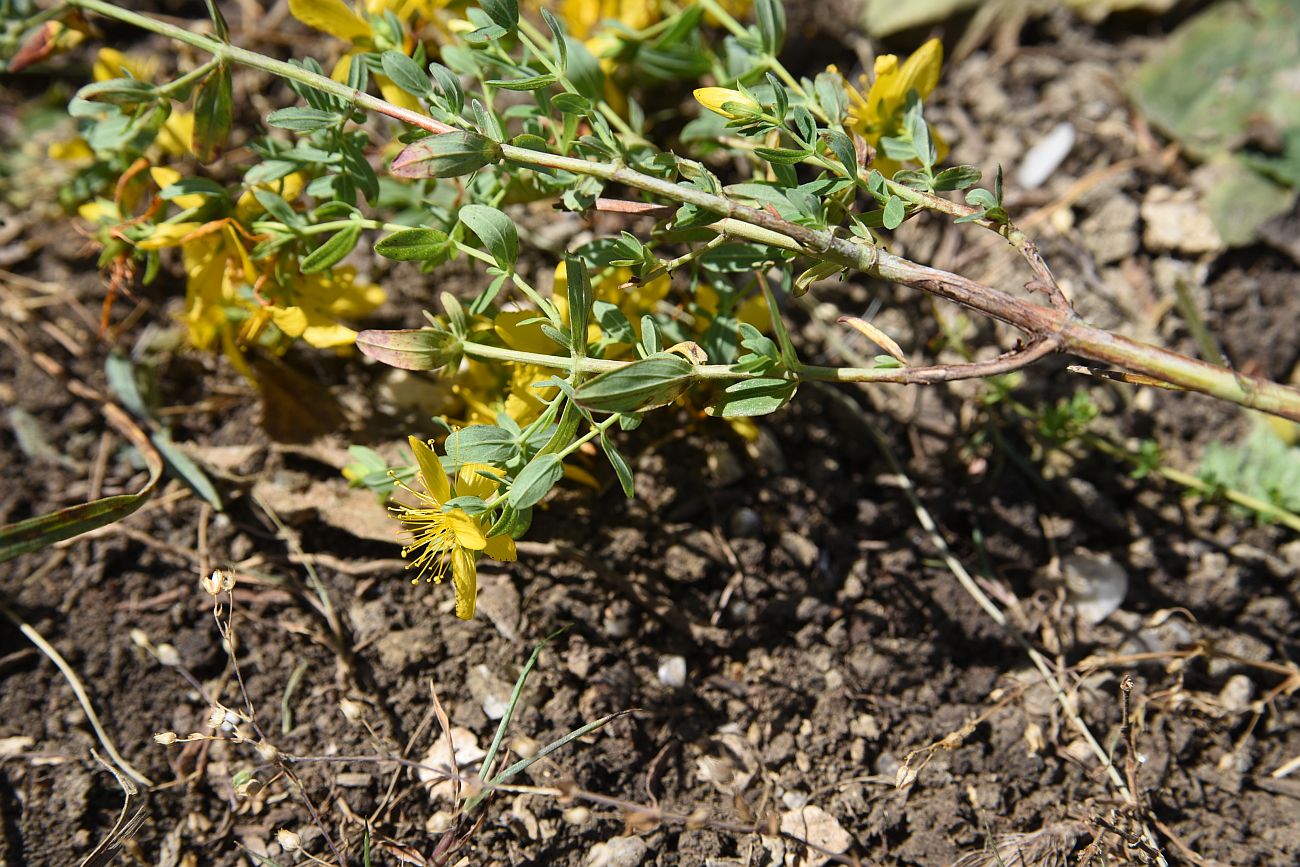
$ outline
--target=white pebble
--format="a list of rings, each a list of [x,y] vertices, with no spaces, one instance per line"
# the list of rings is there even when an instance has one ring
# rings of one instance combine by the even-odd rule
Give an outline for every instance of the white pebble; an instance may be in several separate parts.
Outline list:
[[[1046,182],[1059,167],[1068,155],[1076,141],[1076,129],[1070,122],[1064,122],[1059,124],[1025,153],[1016,175],[1016,182],[1021,189],[1028,190],[1036,189]]]
[[[657,675],[660,682],[672,688],[682,688],[686,682],[686,661],[683,656],[675,655],[660,657]]]

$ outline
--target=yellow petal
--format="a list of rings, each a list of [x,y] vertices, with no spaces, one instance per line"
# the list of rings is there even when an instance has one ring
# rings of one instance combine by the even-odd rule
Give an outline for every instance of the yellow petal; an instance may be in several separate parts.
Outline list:
[[[177,246],[182,239],[199,229],[202,224],[197,222],[162,224],[156,226],[150,236],[136,245],[138,249],[147,250],[155,250]]]
[[[496,492],[499,485],[495,479],[481,471],[500,473],[489,464],[479,463],[472,463],[463,465],[459,473],[456,489],[457,496],[473,496],[486,499]]]
[[[95,81],[104,81],[116,78],[130,77],[142,81],[147,81],[153,78],[159,64],[156,57],[141,58],[129,56],[115,49],[106,47],[100,49],[93,67],[92,73]]]
[[[272,307],[272,320],[278,328],[290,337],[296,338],[302,336],[307,327],[307,316],[301,307],[293,306],[289,307]]]
[[[192,153],[191,144],[192,143],[195,118],[193,112],[183,111],[175,111],[170,114],[160,131],[156,140],[165,152],[173,156],[184,156]]]
[[[463,620],[469,620],[473,618],[475,611],[477,590],[475,553],[463,548],[458,547],[453,549],[451,556],[453,580],[456,602],[456,616]]]
[[[337,323],[318,324],[309,325],[302,333],[301,337],[308,345],[322,349],[330,349],[354,345],[356,341],[357,331]]]
[[[908,91],[915,90],[920,98],[924,99],[930,95],[938,84],[942,64],[943,54],[942,42],[937,38],[931,38],[912,54],[903,65],[900,72],[902,98],[906,99]]]
[[[506,535],[499,535],[488,538],[484,553],[495,560],[505,562],[513,562],[517,560],[517,554],[514,540]]]
[[[348,41],[369,38],[372,34],[372,29],[369,23],[356,14],[341,0],[290,0],[289,5],[290,11],[293,16],[310,27]]]
[[[408,441],[415,456],[425,488],[437,503],[442,504],[451,497],[450,484],[442,465],[436,453],[424,442],[413,436],[409,436]]]
[[[178,182],[183,178],[179,171],[167,167],[159,166],[150,169],[150,174],[160,191]],[[197,194],[187,194],[172,199],[179,208],[187,209],[201,206],[205,200],[204,196]]]
[[[79,136],[66,141],[52,143],[47,150],[47,155],[52,159],[70,162],[76,162],[93,160],[94,154],[86,141]]]
[[[423,114],[424,110],[419,99],[403,90],[386,77],[381,75],[374,75],[374,79],[380,90],[383,97],[389,102],[411,111]]]
[[[495,332],[508,347],[517,351],[551,354],[557,345],[544,335],[541,329],[541,322],[535,321],[528,324],[520,324],[528,320],[537,320],[539,314],[534,310],[523,310],[519,311],[501,311],[493,320],[493,327]],[[556,300],[567,291],[567,281],[562,277],[564,262],[558,266],[554,294]],[[565,315],[567,315],[567,297],[566,299]]]
[[[97,199],[79,206],[78,215],[87,222],[97,223],[104,219],[116,222],[120,220],[116,207],[106,200]]]
[[[595,490],[599,490],[601,486],[598,480],[590,473],[584,469],[566,464],[563,468],[563,473],[564,477]]]
[[[696,100],[705,108],[728,119],[737,119],[745,109],[754,112],[760,111],[760,106],[744,94],[737,90],[717,87],[706,87],[693,90],[693,94]]]
[[[456,544],[461,547],[476,551],[484,550],[487,541],[479,521],[459,508],[454,508],[443,512],[448,526],[456,536]]]

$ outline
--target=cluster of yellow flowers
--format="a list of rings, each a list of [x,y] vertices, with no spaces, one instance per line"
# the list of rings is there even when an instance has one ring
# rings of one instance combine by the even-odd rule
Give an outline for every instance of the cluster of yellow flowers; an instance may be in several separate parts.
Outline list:
[[[133,171],[122,177],[112,199],[98,198],[80,205],[78,215],[96,227],[102,242],[127,244],[122,256],[179,248],[187,285],[183,319],[190,345],[203,350],[220,348],[244,376],[255,379],[243,353],[246,348],[255,344],[277,353],[297,338],[319,348],[340,348],[354,343],[356,332],[339,321],[359,319],[374,310],[386,298],[382,289],[358,279],[354,268],[342,265],[321,273],[300,275],[295,262],[281,261],[275,253],[255,260],[252,254],[260,239],[251,226],[266,213],[250,187],[223,214],[212,216],[211,200],[203,192],[173,196],[170,204],[181,213],[209,205],[205,222],[161,220],[165,205],[157,195],[185,177],[175,166],[192,157],[193,113],[174,109],[140,164],[149,171]],[[97,82],[125,77],[148,82],[157,71],[157,58],[129,56],[111,48],[100,49],[92,72]],[[85,139],[78,137],[51,145],[49,156],[76,165],[90,163],[96,156]],[[292,205],[299,199],[306,179],[296,173],[264,186]]]
[[[860,76],[858,87],[846,80],[843,86],[849,102],[846,126],[873,147],[878,147],[882,138],[899,135],[904,128],[908,95],[914,92],[922,101],[931,94],[937,85],[942,67],[943,51],[941,40],[934,38],[923,44],[902,63],[894,54],[879,55],[874,62],[873,77],[869,80],[865,73]],[[734,121],[761,113],[762,108],[753,98],[738,90],[721,87],[705,87],[694,90],[696,100],[710,111]],[[872,166],[889,178],[902,164],[878,155]],[[932,129],[940,160],[946,152],[946,146]],[[839,76],[839,70],[833,64],[827,70]]]

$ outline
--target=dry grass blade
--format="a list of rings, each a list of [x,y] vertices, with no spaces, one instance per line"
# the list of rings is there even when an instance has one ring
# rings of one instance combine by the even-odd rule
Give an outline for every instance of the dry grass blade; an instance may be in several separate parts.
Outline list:
[[[114,861],[124,842],[135,834],[143,823],[146,813],[145,804],[140,804],[131,809],[139,791],[135,784],[115,766],[105,761],[92,749],[92,755],[99,763],[113,774],[124,793],[124,800],[118,817],[112,828],[104,838],[80,863],[80,867],[104,867]]]
[[[127,762],[119,753],[100,722],[89,697],[76,673],[58,651],[43,638],[37,631],[18,616],[4,600],[0,599],[0,611],[43,653],[54,663],[70,686],[87,717],[101,745],[116,766],[121,769],[133,780],[149,789],[155,785],[150,779]]]

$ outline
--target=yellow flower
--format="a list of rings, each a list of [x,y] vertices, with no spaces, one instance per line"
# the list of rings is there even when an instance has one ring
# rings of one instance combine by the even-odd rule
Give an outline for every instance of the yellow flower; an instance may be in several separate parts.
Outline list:
[[[346,81],[352,61],[356,55],[391,48],[400,50],[402,46],[378,44],[375,30],[370,21],[341,0],[290,0],[289,7],[292,15],[306,25],[350,43],[352,47],[337,63],[330,76],[337,81]],[[437,10],[447,5],[448,0],[368,0],[364,7],[369,12],[376,15],[390,10],[409,23],[414,19],[434,16]],[[419,101],[383,75],[375,75],[374,79],[385,100],[412,111],[422,111]]]
[[[848,126],[873,146],[877,146],[882,137],[896,135],[902,130],[908,94],[914,90],[922,101],[931,94],[937,85],[942,65],[943,49],[941,41],[936,38],[926,42],[902,63],[896,55],[881,55],[875,60],[873,82],[868,86],[865,74],[860,79],[861,89],[846,81],[845,89],[850,101]],[[876,165],[887,177],[900,165],[894,161],[878,159]],[[936,136],[935,143],[940,151],[940,159],[946,149]]]
[[[418,573],[411,583],[418,583],[420,578],[440,584],[450,567],[455,593],[457,618],[468,620],[474,616],[477,595],[476,562],[484,554],[498,561],[514,561],[517,557],[514,542],[507,534],[489,536],[489,514],[473,516],[458,507],[448,507],[447,503],[455,498],[471,496],[486,500],[496,493],[499,482],[489,474],[498,472],[485,464],[467,464],[462,467],[454,485],[450,483],[437,454],[425,443],[412,436],[409,440],[419,468],[419,489],[399,483],[408,492],[417,498],[419,506],[400,505],[394,510],[412,541],[403,551],[403,556],[419,552],[407,568],[418,568]]]
[[[337,266],[327,271],[303,276],[281,293],[292,297],[294,303],[288,306],[272,305],[267,308],[275,325],[289,337],[302,339],[315,348],[335,348],[355,343],[356,331],[337,322],[341,318],[354,319],[368,314],[383,302],[386,294],[377,286],[357,281],[355,267]]]
[[[118,78],[130,78],[140,81],[148,81],[153,78],[159,68],[159,59],[154,56],[131,56],[110,47],[99,48],[92,71],[95,81],[100,82]]]
[[[696,100],[707,109],[728,119],[735,120],[752,117],[761,113],[762,109],[758,103],[738,90],[718,87],[696,88],[693,93]]]
[[[618,267],[592,273],[592,286],[595,299],[615,304],[635,328],[639,328],[640,319],[645,315],[654,313],[658,305],[668,294],[671,288],[671,279],[668,274],[663,274],[647,282],[632,282],[633,272],[628,267]],[[567,321],[568,312],[568,287],[566,262],[560,262],[555,269],[552,301],[562,321]],[[589,327],[588,341],[598,340],[600,336],[599,326],[593,322]],[[617,358],[621,353],[608,353],[606,357]]]

